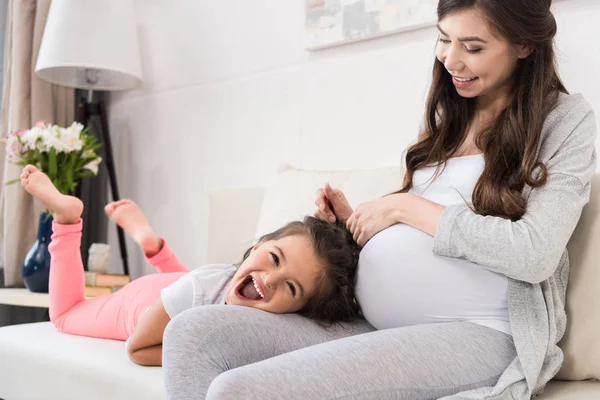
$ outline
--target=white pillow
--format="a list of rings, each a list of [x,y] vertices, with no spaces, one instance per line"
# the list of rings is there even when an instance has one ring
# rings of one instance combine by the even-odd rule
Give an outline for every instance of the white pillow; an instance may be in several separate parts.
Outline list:
[[[259,219],[257,225],[256,238],[280,228],[288,222],[301,219],[307,215],[313,215],[316,208],[315,203],[316,191],[328,182],[334,189],[339,189],[343,191],[351,205],[355,207],[364,202],[376,199],[384,195],[400,189],[404,173],[399,167],[359,170],[335,171],[301,170],[287,165],[280,168],[278,176],[274,184],[266,188],[265,196],[262,204]]]

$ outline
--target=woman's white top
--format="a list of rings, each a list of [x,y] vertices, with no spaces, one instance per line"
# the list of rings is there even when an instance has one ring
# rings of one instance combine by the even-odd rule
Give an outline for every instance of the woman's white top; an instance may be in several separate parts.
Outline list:
[[[511,335],[508,313],[508,277],[492,272],[479,265],[464,259],[438,256],[433,253],[433,237],[405,224],[396,224],[378,233],[365,245],[360,255],[357,288],[357,298],[367,320],[378,330],[419,324],[464,321],[486,326]],[[484,168],[483,154],[451,158],[442,173],[434,180],[435,167],[421,168],[414,173],[411,193],[445,206],[467,203],[471,205],[473,189]]]

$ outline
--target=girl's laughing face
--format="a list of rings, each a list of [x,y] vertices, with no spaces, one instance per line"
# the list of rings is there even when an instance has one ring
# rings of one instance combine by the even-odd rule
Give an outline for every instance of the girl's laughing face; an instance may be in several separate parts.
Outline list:
[[[292,235],[275,240],[260,242],[253,247],[250,254],[237,270],[227,290],[226,299],[226,304],[251,307],[274,313],[293,313],[301,310],[316,293],[318,289],[317,284],[324,271],[323,262],[318,259],[308,238],[302,235]]]

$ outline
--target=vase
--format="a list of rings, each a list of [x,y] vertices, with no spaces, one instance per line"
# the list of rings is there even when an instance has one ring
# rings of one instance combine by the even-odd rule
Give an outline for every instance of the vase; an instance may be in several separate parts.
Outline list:
[[[32,292],[48,293],[48,288],[50,265],[50,254],[48,248],[51,241],[53,217],[45,212],[42,212],[39,219],[37,238],[35,242],[25,257],[22,267],[22,277],[27,288]]]

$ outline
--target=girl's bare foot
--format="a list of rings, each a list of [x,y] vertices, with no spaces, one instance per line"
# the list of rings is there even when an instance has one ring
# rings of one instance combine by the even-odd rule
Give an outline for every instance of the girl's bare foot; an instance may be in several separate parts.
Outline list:
[[[41,201],[53,215],[54,220],[60,224],[74,224],[78,222],[83,210],[83,203],[78,198],[60,193],[52,183],[48,176],[32,165],[28,165],[24,167],[20,176],[22,187],[33,196]]]
[[[108,204],[105,208],[106,214],[117,224],[130,235],[142,249],[147,256],[152,256],[159,252],[162,247],[162,240],[154,233],[145,216],[137,204],[133,201],[124,199]]]

